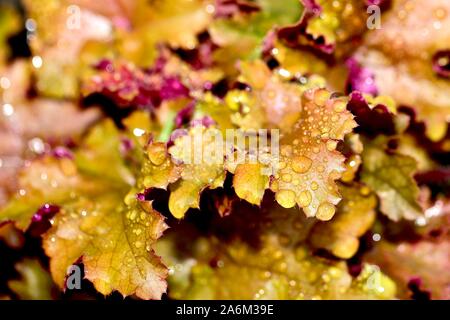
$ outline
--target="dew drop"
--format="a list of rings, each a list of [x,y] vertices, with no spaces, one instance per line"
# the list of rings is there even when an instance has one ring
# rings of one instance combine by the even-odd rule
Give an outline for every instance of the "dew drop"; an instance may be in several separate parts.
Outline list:
[[[11,84],[11,82],[8,78],[4,77],[0,77],[0,88],[4,89],[5,90],[10,88]]]
[[[335,101],[333,107],[335,112],[341,113],[342,112],[346,109],[346,102],[345,102],[341,100],[337,100],[339,101]]]
[[[437,10],[436,8],[435,15],[436,17],[441,20],[445,18],[447,15],[447,13],[445,9],[443,8],[438,8]]]
[[[370,188],[366,186],[362,186],[360,189],[360,194],[364,196],[366,196],[370,194]]]
[[[311,189],[314,191],[316,191],[318,188],[319,187],[317,182],[313,181],[311,184]]]
[[[295,204],[295,194],[292,190],[288,190],[284,189],[286,190],[281,190],[276,193],[276,199],[277,201],[282,207],[287,208],[292,208]]]
[[[60,162],[60,167],[63,173],[67,176],[72,176],[76,174],[77,170],[77,169],[75,165],[72,160],[66,158],[62,158]]]
[[[37,154],[40,154],[44,152],[45,150],[45,145],[43,141],[39,138],[32,138],[28,143],[28,145],[31,151]]]
[[[286,272],[287,268],[287,263],[283,261],[283,262],[276,263],[274,267],[275,267],[275,270],[281,273],[282,273]]]
[[[301,207],[305,207],[309,206],[312,200],[312,198],[311,194],[309,190],[302,190],[304,191],[300,192],[298,199],[299,206]]]
[[[326,221],[330,220],[333,216],[335,212],[335,207],[331,204],[327,202],[321,203],[317,210],[316,216],[319,220]]]
[[[318,105],[324,105],[330,96],[330,94],[327,90],[323,89],[318,89],[320,90],[316,90],[314,94],[314,102]]]
[[[10,104],[6,103],[7,104],[4,104],[2,108],[3,110],[3,114],[8,117],[12,115],[13,115],[14,111],[14,107]]]
[[[290,147],[289,145],[287,146],[283,146],[281,152],[283,156],[290,157],[292,154],[293,149],[291,145]]]
[[[278,250],[274,252],[272,258],[275,260],[281,259],[283,256],[283,254],[281,250]]]
[[[41,68],[43,64],[43,60],[42,59],[40,56],[34,56],[32,59],[32,63],[33,67],[37,69]]]
[[[303,173],[307,172],[310,168],[312,164],[312,160],[310,158],[303,156],[297,156],[293,158],[291,166],[294,171],[298,173]]]
[[[289,174],[283,174],[282,177],[281,177],[284,182],[288,183],[292,181],[292,176]]]
[[[154,165],[159,166],[163,164],[166,159],[165,147],[163,145],[157,144],[158,145],[154,145],[149,148],[148,149],[148,156],[150,160]]]

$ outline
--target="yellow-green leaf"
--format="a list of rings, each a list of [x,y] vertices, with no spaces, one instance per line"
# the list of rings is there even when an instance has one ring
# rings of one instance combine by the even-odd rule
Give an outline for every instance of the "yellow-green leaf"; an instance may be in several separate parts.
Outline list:
[[[334,261],[314,256],[304,242],[313,221],[300,215],[293,209],[284,209],[273,203],[267,203],[260,209],[255,207],[251,209],[248,204],[235,207],[236,212],[224,218],[219,218],[210,230],[221,230],[221,232],[210,236],[200,236],[190,229],[184,230],[181,225],[157,244],[157,251],[169,265],[170,271],[169,282],[171,290],[168,295],[177,299],[392,299],[395,295],[395,287],[392,281],[381,273],[377,266],[365,265],[360,275],[354,279],[348,272],[345,262]],[[186,243],[187,235],[191,241]]]
[[[334,218],[330,221],[317,223],[311,232],[310,241],[314,247],[328,250],[334,255],[340,258],[346,259],[350,258],[357,252],[359,245],[359,237],[363,235],[373,224],[376,216],[375,207],[377,203],[375,196],[368,187],[355,185],[353,186],[346,186],[341,184],[339,188],[342,194],[343,199],[337,207],[337,212]]]
[[[224,159],[224,150],[221,131],[214,127],[207,128],[201,125],[192,127],[187,134],[179,137],[174,141],[174,145],[169,148],[169,152],[174,160],[180,162],[181,174],[181,179],[170,187],[171,192],[169,200],[169,208],[172,214],[178,218],[182,218],[189,208],[199,208],[200,193],[207,188],[213,189],[222,186],[225,178]]]
[[[8,280],[8,287],[17,295],[19,299],[26,300],[52,300],[52,296],[51,293],[54,288],[54,284],[48,272],[42,266],[38,260],[26,258],[15,264],[15,268],[20,275],[20,279]]]

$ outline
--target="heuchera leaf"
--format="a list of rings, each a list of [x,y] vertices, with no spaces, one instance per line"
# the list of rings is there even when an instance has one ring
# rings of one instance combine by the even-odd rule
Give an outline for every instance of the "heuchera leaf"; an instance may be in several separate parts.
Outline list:
[[[356,177],[361,164],[361,154],[363,150],[363,144],[360,138],[360,134],[350,133],[345,137],[343,146],[340,151],[346,156],[345,165],[345,170],[341,177],[341,181],[346,183],[350,183],[355,180]]]
[[[112,34],[112,24],[107,18],[94,13],[88,9],[77,7],[84,12],[74,19],[76,12],[69,6],[73,3],[67,0],[57,1],[52,0],[36,1],[26,0],[24,5],[30,18],[34,19],[36,25],[33,36],[29,38],[31,49],[34,55],[42,59],[40,64],[34,70],[37,80],[36,84],[37,90],[45,96],[57,98],[76,98],[79,93],[79,79],[85,66],[79,58],[83,48],[89,41],[108,41]],[[61,78],[61,74],[66,75]]]
[[[273,44],[273,48],[271,48],[270,53],[278,62],[283,70],[289,71],[290,75],[304,75],[308,74],[315,75],[324,75],[329,71],[329,67],[325,61],[321,59],[312,52],[306,50],[302,50],[291,48],[283,43],[281,40],[277,39]]]
[[[434,0],[430,1],[421,0],[410,4],[405,1],[398,1],[392,2],[392,8],[383,15],[382,28],[369,32],[364,40],[363,46],[356,52],[355,56],[361,65],[368,68],[375,74],[375,82],[380,94],[391,96],[398,104],[412,107],[417,113],[418,120],[426,123],[426,134],[432,141],[439,141],[444,137],[447,131],[447,120],[450,113],[450,94],[450,82],[435,71],[436,67],[435,60],[439,53],[447,51],[450,37],[450,14],[450,5],[447,1]],[[445,65],[447,59],[443,59],[441,64]]]
[[[141,172],[142,182],[142,188],[159,188],[166,189],[169,184],[177,181],[181,174],[181,168],[175,164],[168,152],[166,144],[159,142],[151,142],[146,148],[146,155],[147,157],[143,164]]]
[[[360,91],[355,91],[350,94],[350,99],[348,103],[348,109],[355,115],[355,119],[359,126],[358,130],[359,130],[370,135],[375,135],[381,133],[391,135],[396,132],[394,117],[396,113],[395,104],[391,101],[390,105],[382,101],[383,97],[381,96],[374,98],[370,96],[364,96]],[[384,100],[390,100],[387,96]]]
[[[374,75],[370,69],[362,67],[354,58],[350,58],[346,61],[346,65],[348,69],[349,73],[347,81],[347,88],[348,92],[357,91],[373,95],[377,95],[378,91],[375,84]]]
[[[250,164],[238,165],[234,171],[233,184],[237,196],[249,202],[249,203],[258,205],[260,204],[265,192],[269,185],[269,177],[261,174],[261,173],[264,168],[262,164],[256,163],[254,164]]]
[[[100,64],[102,72],[93,77],[83,88],[84,95],[88,95],[94,93],[99,93],[111,99],[121,107],[133,107],[131,106],[154,108],[158,107],[163,100],[189,96],[188,90],[176,76],[168,76],[162,73],[158,66],[149,72],[144,71],[132,64],[119,62],[115,64],[109,61],[102,61]],[[166,64],[162,60],[160,64]]]
[[[7,45],[7,41],[8,37],[18,31],[20,27],[20,18],[18,13],[10,6],[3,4],[0,7],[0,46],[1,50],[0,57],[0,67],[2,67],[8,57],[9,49]]]
[[[55,217],[53,227],[44,235],[44,247],[46,254],[51,257],[50,267],[53,277],[58,284],[65,284],[66,270],[82,256],[86,279],[91,280],[97,290],[106,295],[117,289],[123,296],[134,294],[143,299],[160,299],[162,294],[166,291],[166,282],[167,270],[158,257],[152,252],[152,246],[167,227],[162,216],[152,208],[151,202],[135,200],[135,193],[131,193],[126,199],[125,204],[118,202],[118,194],[112,193],[95,198],[92,202],[92,200],[83,198],[64,206],[61,213]]]
[[[15,264],[16,271],[20,274],[21,278],[8,281],[8,286],[21,300],[52,300],[52,289],[54,289],[54,284],[48,272],[42,266],[38,260],[26,258]]]
[[[233,90],[228,92],[224,102],[224,101],[214,96],[209,92],[207,92],[196,102],[195,107],[195,111],[192,117],[194,121],[201,118],[208,117],[212,119],[217,125],[217,128],[221,130],[224,135],[227,129],[235,128],[232,122],[232,106],[228,103],[230,97],[233,97],[233,101],[235,105],[240,104],[240,99],[236,97]]]
[[[24,230],[28,228],[32,217],[41,206],[47,203],[56,205],[64,202],[70,197],[70,193],[80,190],[83,192],[94,192],[99,187],[96,182],[88,180],[81,176],[76,174],[77,170],[75,165],[71,159],[55,159],[51,157],[43,157],[32,162],[21,171],[19,178],[19,184],[20,188],[16,195],[0,212],[0,219],[14,221],[19,228]]]
[[[437,299],[448,300],[450,296],[449,286],[450,282],[450,276],[448,272],[450,265],[450,258],[449,254],[450,246],[449,240],[437,242],[427,241],[420,241],[416,243],[408,243],[404,242],[396,244],[383,241],[377,244],[365,260],[378,265],[398,284],[399,297],[406,299],[414,298],[414,292],[408,291],[408,286],[413,289],[410,282],[420,280],[420,290],[430,293],[428,298]]]
[[[278,77],[272,74],[269,68],[260,60],[256,60],[251,62],[242,62],[240,66],[241,72],[239,80],[249,85],[252,89],[250,96],[254,101],[247,113],[249,118],[254,114],[262,113],[265,118],[263,123],[259,123],[252,121],[253,129],[257,129],[268,126],[268,127],[289,128],[295,123],[299,116],[301,111],[301,103],[300,101],[304,88],[296,84],[284,82]]]
[[[295,209],[283,209],[271,201],[272,205],[265,203],[261,209],[236,203],[236,212],[219,220],[216,225],[210,226],[210,230],[217,231],[210,236],[200,236],[190,229],[184,231],[180,227],[157,244],[157,251],[170,265],[170,297],[178,299],[357,299],[385,299],[394,298],[395,288],[391,280],[385,277],[377,268],[365,264],[364,270],[357,278],[353,278],[348,274],[345,263],[328,260],[311,255],[309,248],[304,242],[313,221],[298,215]],[[186,236],[192,239],[188,244],[185,240]],[[238,274],[240,281],[235,281]]]
[[[176,48],[193,49],[198,43],[197,35],[205,30],[210,23],[213,17],[211,10],[207,10],[207,6],[212,4],[212,1],[194,0],[176,0],[178,1],[146,2],[140,2],[140,6],[135,11],[134,22],[137,26],[132,33],[131,40],[136,37],[141,37],[141,41],[149,45],[154,46],[162,41],[168,42],[171,47]]]
[[[335,217],[330,222],[321,222],[315,225],[311,233],[310,242],[314,247],[327,250],[337,257],[345,259],[349,259],[357,252],[359,245],[359,238],[371,227],[375,220],[376,215],[375,208],[377,201],[375,196],[368,187],[355,185],[351,186],[341,185],[338,187],[342,194],[343,200],[339,203]]]
[[[74,159],[47,156],[34,161],[22,172],[18,194],[0,213],[0,219],[15,221],[18,226],[25,230],[30,223],[31,218],[40,206],[47,203],[60,206],[60,211],[52,220],[52,227],[44,236],[44,248],[50,259],[50,267],[53,278],[60,287],[64,289],[66,273],[71,265],[80,260],[84,265],[86,278],[92,281],[97,290],[105,295],[116,289],[125,296],[135,294],[142,299],[159,299],[166,290],[165,278],[168,271],[153,251],[152,246],[166,228],[163,217],[152,208],[151,202],[136,199],[136,190],[132,189],[134,180],[121,155],[119,133],[110,120],[93,129],[75,153]]]
[[[271,188],[276,194],[276,201],[288,209],[298,203],[307,216],[315,216],[321,220],[330,220],[334,214],[336,205],[340,199],[335,181],[339,178],[344,170],[343,162],[345,158],[336,150],[337,141],[344,139],[345,134],[350,133],[356,125],[350,112],[346,110],[346,100],[341,98],[330,98],[330,92],[324,89],[309,90],[303,95],[301,116],[291,132],[282,137],[280,141],[280,148],[281,154],[275,178],[271,183]]]
[[[380,200],[380,206],[381,212],[388,216],[391,220],[397,221],[403,218],[412,220],[421,216],[422,212],[421,208],[417,201],[419,190],[413,177],[417,169],[417,163],[415,159],[411,157],[397,153],[387,153],[384,137],[379,137],[371,143],[365,144],[365,148],[362,156],[363,162],[361,176],[361,180],[376,192]]]
[[[274,0],[259,0],[255,2],[260,8],[260,10],[252,13],[240,12],[229,18],[219,18],[213,21],[208,30],[211,35],[213,42],[221,47],[215,51],[214,55],[215,61],[222,62],[230,65],[228,69],[235,69],[234,63],[240,59],[255,58],[262,52],[264,39],[271,29],[295,23],[300,17],[302,10],[302,4],[297,0],[290,0],[281,2]]]
[[[350,133],[356,124],[351,113],[346,110],[346,100],[339,98],[330,98],[331,93],[324,89],[312,89],[304,93],[302,103],[298,106],[301,110],[300,118],[295,124],[290,132],[282,134],[280,141],[280,154],[279,159],[272,158],[272,160],[268,165],[274,174],[271,178],[270,185],[271,190],[275,192],[277,202],[286,208],[291,208],[298,204],[303,210],[307,216],[315,216],[321,220],[330,220],[335,212],[335,205],[339,202],[340,198],[335,180],[339,179],[345,168],[343,164],[345,157],[336,150],[337,142],[344,139],[345,134]],[[253,203],[257,203],[256,195],[262,198],[262,193],[251,189],[249,184],[238,176],[234,181],[236,190]],[[241,172],[249,171],[253,172],[252,176],[256,175],[255,166],[243,163],[238,166]],[[257,181],[262,181],[260,177]]]
[[[339,58],[345,55],[349,48],[353,46],[352,40],[359,37],[364,32],[366,19],[366,9],[365,5],[362,1],[354,0],[349,1],[341,0],[332,2],[324,0],[303,0],[305,7],[303,15],[295,25],[282,28],[278,31],[278,36],[291,47],[295,47],[303,49],[308,48],[327,54],[333,54]]]
[[[216,143],[223,143],[215,137],[222,133],[213,126],[207,128],[201,124],[190,128],[186,134],[175,139],[173,146],[169,148],[169,152],[174,160],[180,162],[181,174],[181,179],[170,187],[171,192],[169,200],[169,208],[172,214],[178,218],[182,218],[189,208],[198,208],[199,204],[200,194],[205,188],[213,189],[222,186],[225,178],[224,159],[224,152],[216,154],[214,150],[224,149]]]

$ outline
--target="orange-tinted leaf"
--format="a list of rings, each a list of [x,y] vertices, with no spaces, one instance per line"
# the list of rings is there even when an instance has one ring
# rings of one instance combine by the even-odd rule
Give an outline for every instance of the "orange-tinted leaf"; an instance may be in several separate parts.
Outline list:
[[[271,188],[276,194],[277,201],[284,207],[289,208],[297,204],[301,207],[307,216],[315,216],[322,221],[331,219],[335,211],[335,205],[339,202],[340,198],[335,182],[341,175],[344,170],[343,162],[345,158],[336,150],[337,142],[353,129],[356,125],[352,115],[346,109],[346,100],[341,98],[330,98],[330,93],[323,89],[306,91],[303,97],[301,117],[290,133],[282,137],[280,143],[281,154],[277,171],[274,179],[271,184]]]
[[[182,169],[173,162],[165,144],[160,142],[151,142],[146,149],[146,153],[147,158],[144,162],[141,170],[142,184],[143,188],[161,188],[166,189],[168,185],[178,180]]]
[[[134,197],[134,193],[129,196],[126,205],[117,201],[119,195],[113,193],[91,200],[85,198],[65,206],[61,213],[56,216],[53,226],[44,238],[44,249],[51,259],[50,266],[54,279],[60,286],[64,285],[68,269],[73,264],[81,257],[85,268],[85,275],[88,280],[92,281],[96,289],[105,295],[110,294],[113,290],[117,290],[124,296],[135,294],[142,299],[159,299],[166,290],[165,278],[167,274],[166,268],[152,250],[152,246],[167,227],[163,221],[163,217],[153,209],[150,202],[138,202]]]

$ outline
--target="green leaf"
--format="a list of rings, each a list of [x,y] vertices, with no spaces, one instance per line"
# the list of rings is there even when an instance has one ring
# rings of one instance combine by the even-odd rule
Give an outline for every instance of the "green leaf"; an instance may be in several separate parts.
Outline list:
[[[397,221],[403,218],[410,220],[416,219],[422,215],[422,211],[420,206],[417,201],[419,189],[413,178],[413,174],[417,171],[417,163],[415,159],[409,156],[396,153],[387,153],[385,143],[382,137],[372,142],[365,145],[364,151],[362,155],[363,161],[361,176],[361,180],[375,191],[380,200],[380,210],[391,219]]]
[[[52,300],[52,291],[54,288],[54,284],[49,274],[41,265],[37,260],[26,258],[15,264],[15,268],[20,275],[20,279],[8,280],[8,287],[17,295],[19,299],[26,300]]]
[[[259,0],[255,2],[260,6],[261,11],[248,15],[243,15],[230,19],[222,18],[214,20],[211,24],[208,30],[214,42],[222,47],[215,54],[216,60],[227,62],[236,61],[239,59],[253,59],[259,57],[261,53],[264,38],[272,28],[279,27],[295,23],[300,17],[303,9],[300,1],[296,0],[279,1],[275,0]]]

